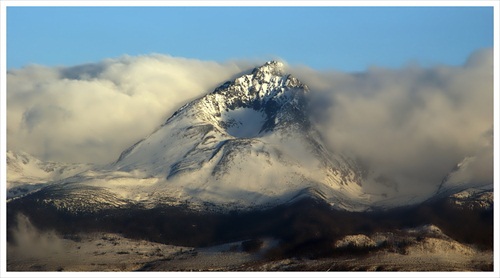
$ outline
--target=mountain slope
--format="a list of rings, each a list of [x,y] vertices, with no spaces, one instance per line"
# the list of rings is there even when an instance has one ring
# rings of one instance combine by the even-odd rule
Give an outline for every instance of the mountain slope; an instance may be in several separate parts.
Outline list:
[[[92,168],[93,166],[89,164],[73,164],[43,161],[27,153],[15,151],[7,151],[6,155],[7,163],[7,197],[8,199],[19,196],[44,187],[49,183],[67,178]]]
[[[465,209],[474,209],[487,210],[493,208],[493,184],[488,182],[480,182],[472,180],[471,181],[470,172],[474,172],[475,169],[470,166],[474,164],[476,157],[472,156],[463,159],[443,180],[439,186],[437,191],[433,199],[447,198],[448,202],[455,206]]]

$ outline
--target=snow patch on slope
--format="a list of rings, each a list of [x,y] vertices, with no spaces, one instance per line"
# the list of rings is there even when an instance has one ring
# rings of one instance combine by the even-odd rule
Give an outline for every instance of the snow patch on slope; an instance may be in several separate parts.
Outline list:
[[[260,111],[255,110],[251,108],[236,108],[235,110],[230,110],[222,115],[222,119],[227,125],[226,131],[231,135],[235,137],[242,138],[250,138],[257,137],[262,129],[263,123],[265,122],[266,118],[265,114]]]
[[[348,235],[343,238],[342,239],[335,242],[334,247],[337,248],[345,248],[349,247],[366,248],[375,247],[376,243],[371,238],[367,236],[362,234],[357,234],[359,235]]]

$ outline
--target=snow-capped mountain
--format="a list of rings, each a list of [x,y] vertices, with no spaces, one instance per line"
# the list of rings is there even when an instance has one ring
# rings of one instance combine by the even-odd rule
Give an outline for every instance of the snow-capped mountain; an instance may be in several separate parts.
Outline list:
[[[321,134],[309,117],[308,87],[296,78],[285,72],[285,66],[281,62],[271,61],[231,81],[227,81],[210,93],[188,103],[178,110],[150,135],[123,151],[117,161],[104,167],[92,168],[88,166],[45,164],[32,158],[20,159],[27,156],[9,154],[9,184],[22,184],[33,187],[33,183],[47,185],[47,202],[68,210],[87,207],[86,198],[103,203],[101,207],[119,207],[134,204],[149,207],[186,204],[193,208],[215,207],[219,209],[245,209],[270,207],[310,197],[324,201],[336,208],[357,211],[373,208],[390,208],[424,201],[431,196],[398,196],[396,188],[387,187],[383,195],[364,192],[363,183],[371,184],[385,181],[373,177],[353,159],[342,154],[341,150],[329,150],[323,142]],[[457,185],[465,166],[451,173],[443,183],[437,195],[453,194],[465,189]],[[100,207],[97,203],[93,209]]]
[[[308,117],[307,100],[308,88],[293,76],[284,73],[282,63],[273,61],[255,69],[250,73],[225,83],[208,94],[183,106],[152,134],[123,152],[111,169],[115,173],[119,172],[134,173],[135,177],[155,179],[154,190],[148,191],[148,199],[164,199],[171,196],[178,201],[187,201],[194,204],[210,203],[227,206],[246,207],[282,203],[305,194],[319,196],[339,207],[352,209],[362,203],[361,174],[355,163],[328,151]]]

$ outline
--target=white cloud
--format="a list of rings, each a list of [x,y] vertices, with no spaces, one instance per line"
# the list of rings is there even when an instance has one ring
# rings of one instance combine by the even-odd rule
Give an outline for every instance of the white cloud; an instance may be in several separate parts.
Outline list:
[[[397,184],[402,192],[433,187],[458,163],[466,157],[476,156],[472,180],[491,181],[493,176],[492,155],[493,101],[493,50],[483,50],[473,54],[463,67],[438,66],[428,69],[414,64],[401,69],[370,68],[366,72],[355,74],[316,71],[305,67],[289,66],[289,71],[310,87],[314,114],[332,150],[355,156],[368,166],[373,177],[386,182],[385,186]],[[7,129],[8,149],[25,151],[45,159],[60,161],[106,163],[114,161],[123,150],[158,127],[179,107],[190,100],[212,91],[216,86],[259,63],[247,61],[219,63],[156,55],[125,57],[70,68],[52,68],[33,66],[9,72],[7,78]],[[366,190],[380,191],[381,184],[367,185]]]

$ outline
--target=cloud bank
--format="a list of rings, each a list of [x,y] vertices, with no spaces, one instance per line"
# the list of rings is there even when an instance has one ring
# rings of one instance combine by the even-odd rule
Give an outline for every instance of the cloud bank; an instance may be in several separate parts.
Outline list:
[[[488,49],[474,52],[465,64],[459,67],[439,66],[424,68],[417,65],[409,65],[401,69],[389,69],[373,67],[362,73],[348,73],[317,71],[306,67],[289,66],[288,70],[311,89],[311,100],[314,117],[331,149],[354,157],[369,169],[370,175],[380,182],[376,185],[367,185],[367,191],[381,192],[379,186],[401,190],[439,184],[446,174],[467,157],[474,157],[470,181],[477,183],[493,182],[493,51]],[[46,160],[105,164],[114,161],[123,150],[158,127],[178,108],[188,101],[212,91],[218,85],[240,73],[262,63],[254,61],[238,61],[219,63],[156,55],[124,57],[79,66],[50,68],[35,65],[7,72],[7,129],[8,149],[25,151]]]
[[[467,157],[473,157],[474,163],[468,166],[468,182],[478,184],[492,183],[493,177],[493,51],[489,49],[474,52],[462,67],[437,66],[430,68],[423,68],[417,65],[410,65],[402,69],[394,70],[373,67],[362,73],[356,74],[330,73],[318,73],[306,68],[296,69],[295,74],[315,92],[315,103],[313,109],[318,110],[316,116],[332,149],[350,154],[358,159],[367,167],[374,177],[380,181],[379,186],[391,186],[398,190],[412,189],[419,190],[431,190],[442,181],[445,176]],[[380,188],[371,188],[375,192],[380,192]]]
[[[123,57],[80,66],[51,68],[35,65],[9,72],[7,76],[7,137],[9,150],[22,150],[46,160],[93,163],[101,164],[110,162],[118,158],[120,152],[151,132],[160,125],[178,108],[187,102],[208,92],[219,84],[251,66],[246,62],[220,64],[212,62],[184,59],[161,55],[151,55],[135,57]]]

